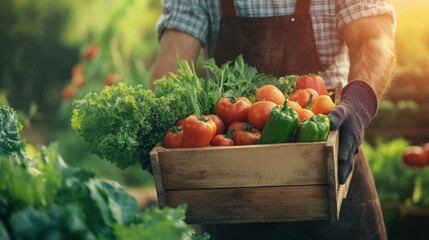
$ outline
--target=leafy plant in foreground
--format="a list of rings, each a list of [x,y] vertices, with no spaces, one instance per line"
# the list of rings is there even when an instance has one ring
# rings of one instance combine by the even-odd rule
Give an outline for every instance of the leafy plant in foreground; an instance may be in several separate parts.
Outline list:
[[[17,142],[16,148],[6,148],[6,143],[11,141],[3,141],[0,145],[2,152],[0,159],[0,239],[142,239],[134,233],[142,232],[151,239],[156,239],[156,236],[164,236],[168,239],[185,239],[200,238],[195,235],[195,231],[184,222],[186,208],[182,206],[177,209],[166,208],[162,210],[152,207],[141,213],[135,199],[126,193],[125,189],[115,182],[99,179],[92,173],[82,169],[68,166],[58,153],[58,144],[53,143],[48,147],[43,147],[40,154],[32,154],[37,157],[30,158],[27,154],[20,156],[16,156],[11,153],[24,151],[25,145],[16,133],[20,131],[19,122],[11,108],[0,107],[4,122],[15,124],[2,124],[0,130],[4,136],[9,136]],[[204,234],[201,239],[209,239]]]

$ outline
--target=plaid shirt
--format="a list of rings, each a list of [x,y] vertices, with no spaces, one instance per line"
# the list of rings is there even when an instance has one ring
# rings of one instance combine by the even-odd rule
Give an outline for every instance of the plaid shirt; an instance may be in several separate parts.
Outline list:
[[[348,51],[346,45],[339,34],[344,26],[362,17],[373,16],[384,14],[389,14],[395,20],[395,12],[389,0],[333,0],[327,1],[317,0],[313,0],[310,10],[318,53],[321,61],[326,70],[323,75],[327,85],[332,86],[340,82],[345,86],[347,82],[349,67]],[[173,28],[186,32],[200,40],[203,46],[208,46],[211,58],[214,51],[219,29],[220,15],[220,0],[162,0],[163,6],[163,13],[158,20],[157,29],[159,37],[165,29]],[[270,1],[262,0],[235,0],[236,6],[237,16],[256,17],[264,17],[273,16],[290,15],[294,13],[296,1],[286,0],[274,0]]]

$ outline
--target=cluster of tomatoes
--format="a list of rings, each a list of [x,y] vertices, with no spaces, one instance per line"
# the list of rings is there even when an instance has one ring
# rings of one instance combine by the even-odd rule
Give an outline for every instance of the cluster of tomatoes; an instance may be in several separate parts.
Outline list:
[[[71,71],[71,80],[70,84],[64,87],[62,93],[64,100],[71,100],[75,96],[76,92],[84,86],[86,81],[85,76],[85,69],[83,64],[79,63],[75,64]],[[89,46],[84,50],[83,56],[86,62],[91,61],[99,52],[99,48],[97,44],[93,44]],[[106,75],[104,81],[104,85],[111,86],[118,82],[119,76],[113,73],[112,73]]]
[[[402,157],[404,163],[409,166],[415,167],[422,168],[426,166],[429,166],[429,143],[425,143],[424,145],[420,146],[408,146],[405,150]]]
[[[163,140],[163,146],[167,148],[190,147],[221,146],[248,145],[257,143],[266,124],[272,109],[278,105],[283,105],[286,100],[284,93],[273,85],[267,84],[258,89],[255,95],[256,102],[252,103],[247,97],[237,97],[221,98],[216,105],[216,114],[201,116],[193,114],[186,118],[179,120],[174,127],[168,130]],[[300,122],[316,114],[327,114],[333,109],[335,105],[328,93],[323,79],[317,75],[301,76],[296,82],[296,90],[288,100],[288,105],[297,112]]]

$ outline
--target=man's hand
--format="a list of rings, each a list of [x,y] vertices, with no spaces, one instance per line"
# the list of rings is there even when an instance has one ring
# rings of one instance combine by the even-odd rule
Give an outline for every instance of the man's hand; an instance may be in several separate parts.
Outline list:
[[[337,105],[329,115],[331,127],[331,130],[340,130],[339,143],[339,149],[338,160],[339,164],[338,175],[340,184],[344,184],[346,181],[353,167],[353,159],[359,148],[362,142],[364,129],[375,115],[377,111],[378,101],[375,93],[371,86],[364,81],[358,80],[354,80],[347,85],[343,90],[340,104]]]

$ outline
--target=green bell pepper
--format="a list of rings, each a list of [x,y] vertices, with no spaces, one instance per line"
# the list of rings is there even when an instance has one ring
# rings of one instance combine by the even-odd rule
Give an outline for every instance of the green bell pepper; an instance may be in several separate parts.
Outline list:
[[[288,101],[285,101],[284,106],[279,105],[273,108],[271,112],[258,142],[260,144],[283,143],[292,142],[295,131],[299,123],[299,119],[296,111],[288,106]]]
[[[328,116],[321,114],[317,114],[305,120],[299,124],[295,137],[295,142],[309,142],[326,141],[330,130],[330,122]]]

